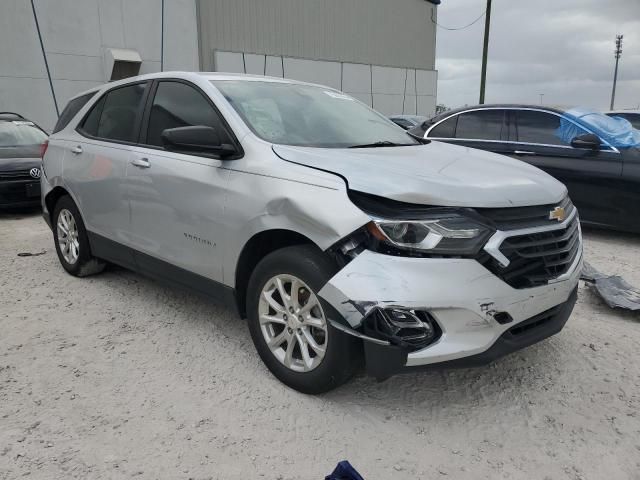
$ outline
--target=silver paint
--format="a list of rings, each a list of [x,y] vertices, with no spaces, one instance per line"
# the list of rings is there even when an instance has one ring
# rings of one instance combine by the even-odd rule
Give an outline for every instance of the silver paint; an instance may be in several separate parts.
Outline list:
[[[211,98],[229,124],[245,153],[237,160],[218,160],[84,138],[73,129],[100,95],[87,104],[66,128],[52,136],[45,158],[46,174],[41,177],[43,200],[54,187],[64,188],[76,202],[88,230],[233,288],[236,284],[236,266],[245,246],[254,236],[279,229],[297,233],[324,251],[372,220],[349,200],[348,188],[408,203],[445,206],[502,207],[558,203],[566,194],[566,187],[539,170],[516,160],[485,152],[436,142],[421,146],[354,150],[293,147],[269,144],[256,137],[210,81],[214,79],[266,80],[262,77],[168,72],[143,76],[136,79],[179,78],[196,84]],[[318,293],[344,317],[350,327],[357,327],[370,308],[381,307],[428,308],[443,328],[443,336],[436,344],[410,355],[409,364],[427,363],[468,355],[487,348],[502,330],[481,308],[492,302],[492,309],[509,311],[516,323],[565,301],[576,284],[581,258],[565,279],[549,285],[523,290],[512,289],[474,260],[391,257],[365,250],[335,275]],[[101,87],[100,92],[133,81],[129,79]],[[79,145],[83,153],[71,153]],[[341,319],[325,319],[335,325]]]

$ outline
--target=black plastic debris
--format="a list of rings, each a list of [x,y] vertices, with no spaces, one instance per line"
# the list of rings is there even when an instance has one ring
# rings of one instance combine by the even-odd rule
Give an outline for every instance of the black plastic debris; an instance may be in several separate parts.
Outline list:
[[[21,252],[17,254],[17,256],[22,257],[38,256],[43,255],[46,253],[46,250],[43,250],[43,251],[35,253],[29,252]]]
[[[338,463],[338,464],[334,470],[331,474],[325,477],[325,480],[364,480],[363,478],[348,461],[345,460]]]
[[[581,279],[594,285],[595,289],[607,304],[610,308],[621,308],[634,311],[640,311],[640,291],[629,284],[621,276],[612,276],[606,275],[598,271],[585,261],[581,275]]]

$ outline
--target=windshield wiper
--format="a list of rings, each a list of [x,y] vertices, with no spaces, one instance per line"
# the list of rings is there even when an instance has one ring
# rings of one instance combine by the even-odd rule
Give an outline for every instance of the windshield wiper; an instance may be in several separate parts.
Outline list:
[[[352,149],[359,148],[372,148],[389,147],[412,146],[416,144],[411,144],[397,143],[385,140],[386,141],[380,141],[368,144],[354,145],[347,147]]]

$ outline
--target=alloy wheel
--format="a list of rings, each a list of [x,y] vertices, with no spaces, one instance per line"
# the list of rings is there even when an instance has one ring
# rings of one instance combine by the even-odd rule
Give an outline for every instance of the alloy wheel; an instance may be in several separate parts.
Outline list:
[[[326,318],[319,301],[317,297],[310,287],[297,277],[286,274],[279,274],[267,281],[261,292],[258,309],[260,329],[270,351],[286,367],[297,372],[307,372],[316,368],[322,361],[326,353],[328,334]]]
[[[57,230],[58,244],[62,255],[66,262],[71,265],[75,264],[77,262],[79,255],[79,237],[77,224],[72,213],[68,209],[63,209],[59,212],[57,224]]]

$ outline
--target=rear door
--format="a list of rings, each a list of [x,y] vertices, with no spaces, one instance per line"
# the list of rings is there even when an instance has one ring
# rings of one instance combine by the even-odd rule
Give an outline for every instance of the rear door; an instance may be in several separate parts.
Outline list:
[[[497,153],[507,153],[510,149],[505,143],[509,138],[508,125],[505,110],[501,108],[482,108],[463,112],[448,118],[432,127],[427,133],[427,137],[436,140],[446,141],[455,144],[480,149]]]
[[[144,104],[150,82],[140,82],[118,87],[107,92],[95,103],[81,122],[72,137],[66,142],[68,150],[64,158],[64,177],[78,204],[91,239],[93,248],[109,248],[109,260],[130,265],[131,257],[122,249],[110,248],[112,242],[127,245],[131,245],[129,205],[124,186],[126,168],[131,158],[133,147],[138,137]]]
[[[135,149],[127,170],[128,195],[130,199],[132,228],[138,266],[149,273],[197,288],[206,288],[193,274],[222,282],[222,264],[217,247],[220,243],[221,233],[225,227],[222,221],[226,188],[230,172],[223,167],[223,161],[210,155],[177,153],[165,150],[161,140],[163,129],[201,125],[215,127],[225,143],[235,143],[225,122],[209,98],[193,84],[179,80],[156,81],[145,114],[145,118],[139,146]],[[178,269],[167,268],[167,263]]]
[[[599,150],[575,148],[561,139],[558,133],[562,116],[553,112],[533,109],[513,109],[509,115],[511,147],[510,155],[536,166],[558,179],[567,186],[571,199],[578,206],[582,220],[609,225],[616,224],[623,215],[626,197],[621,191],[622,157],[618,151],[610,147],[604,146]]]

